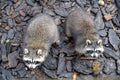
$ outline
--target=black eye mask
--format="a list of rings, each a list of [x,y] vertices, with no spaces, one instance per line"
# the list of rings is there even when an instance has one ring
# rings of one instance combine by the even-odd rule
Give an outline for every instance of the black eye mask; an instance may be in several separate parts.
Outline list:
[[[86,54],[91,54],[95,51],[91,50],[88,50],[87,49]]]

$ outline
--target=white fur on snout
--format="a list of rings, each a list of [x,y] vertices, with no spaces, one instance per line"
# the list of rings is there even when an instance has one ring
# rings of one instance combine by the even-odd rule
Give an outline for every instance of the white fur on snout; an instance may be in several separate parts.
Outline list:
[[[97,53],[93,54],[96,56],[94,57],[99,57],[99,54]]]
[[[35,64],[28,64],[29,69],[30,68],[34,68],[32,69],[36,68],[37,65]]]
[[[93,57],[96,56],[94,57],[99,57],[99,54],[97,53],[92,53],[91,56]]]

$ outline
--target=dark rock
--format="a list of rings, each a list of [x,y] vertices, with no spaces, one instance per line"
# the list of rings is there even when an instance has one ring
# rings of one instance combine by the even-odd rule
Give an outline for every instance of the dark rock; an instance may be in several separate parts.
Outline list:
[[[54,7],[55,11],[55,13],[63,17],[65,17],[69,14],[68,13],[65,8],[61,7]]]
[[[55,48],[51,48],[51,53],[50,53],[53,57],[57,58],[59,54],[59,51]]]
[[[25,76],[27,72],[26,72],[25,68],[23,68],[17,71],[20,77],[24,77]]]
[[[47,8],[43,8],[43,13],[53,16],[56,14],[51,10]]]
[[[2,57],[2,61],[5,62],[8,60],[7,57],[5,44],[2,44],[1,47]]]
[[[98,11],[98,12],[95,19],[95,25],[97,30],[104,29],[104,23],[102,17],[102,15],[100,11]]]
[[[19,53],[16,51],[13,52],[8,55],[8,62],[9,68],[12,68],[17,66],[18,62],[17,57],[18,59]]]
[[[41,11],[42,7],[40,7],[36,4],[34,4],[34,6],[32,8],[30,12],[32,11],[32,16],[36,16],[36,15],[41,13]]]
[[[113,25],[112,21],[106,21],[105,23],[105,27],[109,28],[113,28]]]
[[[49,70],[44,67],[42,67],[43,72],[48,76],[52,78],[57,78],[56,74],[53,72]]]
[[[31,6],[35,5],[34,4],[34,0],[26,0],[27,4],[29,4]]]
[[[0,50],[0,63],[2,60],[2,54]]]
[[[108,37],[109,35],[109,40],[110,44],[114,47],[115,50],[118,50],[118,44],[120,43],[119,38],[116,34],[117,33],[113,30],[111,29],[110,28],[109,33]]]
[[[67,9],[73,6],[72,3],[73,2],[64,2],[60,4],[60,6],[66,9]]]
[[[8,34],[4,33],[3,32],[1,40],[1,44],[3,44],[5,41],[7,37],[7,35]]]
[[[92,0],[91,3],[93,7],[94,8],[98,8],[99,6],[98,5],[98,1],[94,0]]]
[[[111,58],[112,58],[116,60],[120,58],[119,54],[110,48],[106,48],[105,46],[105,50],[103,54],[106,56],[104,57]]]
[[[13,39],[15,32],[13,29],[11,29],[8,31],[8,35],[7,38],[9,39]]]
[[[51,6],[57,1],[55,0],[48,0],[47,4]]]
[[[84,60],[76,60],[72,62],[73,64],[73,69],[77,71],[78,72],[82,73],[83,74],[88,74],[92,73],[92,61]]]
[[[57,60],[50,55],[46,58],[46,62],[45,60],[44,65],[47,69],[52,70],[56,69],[57,67]]]
[[[11,19],[10,17],[8,20],[8,24],[11,28],[12,27],[14,26],[13,21],[12,17]]]
[[[115,27],[119,27],[120,29],[120,23],[117,17],[113,17],[112,19],[113,23],[117,26]]]
[[[62,0],[60,1],[67,2],[71,0],[69,0]]]
[[[99,30],[98,33],[100,36],[106,36],[107,34],[105,29],[103,30]]]
[[[118,8],[119,10],[120,8],[120,0],[115,0],[116,4]]]
[[[5,8],[6,10],[7,15],[11,14],[10,13],[10,5],[9,5]]]
[[[117,73],[120,74],[120,59],[118,60],[117,61]]]
[[[65,72],[61,74],[60,73],[59,77],[63,77],[67,78],[72,77],[73,73],[71,72],[69,73]]]
[[[68,72],[71,72],[72,70],[72,65],[71,61],[67,61],[66,64],[66,68]]]
[[[103,68],[103,71],[104,73],[109,75],[115,71],[116,67],[115,61],[111,59],[108,60],[107,59]]]
[[[76,2],[80,7],[84,7],[86,4],[86,0],[76,0]]]
[[[65,58],[63,53],[60,53],[59,58],[57,71],[57,74],[59,74],[63,72],[65,68]]]
[[[104,45],[108,45],[108,38],[106,37],[104,38],[103,39],[103,43]]]
[[[98,10],[97,8],[93,8],[92,10],[91,8],[91,12],[95,14],[97,14]]]
[[[1,74],[0,76],[0,80],[5,80]]]
[[[105,8],[102,8],[101,10],[103,15],[104,15],[108,14],[106,13]]]
[[[8,70],[3,69],[2,72],[2,73],[4,80],[15,80],[15,79]]]

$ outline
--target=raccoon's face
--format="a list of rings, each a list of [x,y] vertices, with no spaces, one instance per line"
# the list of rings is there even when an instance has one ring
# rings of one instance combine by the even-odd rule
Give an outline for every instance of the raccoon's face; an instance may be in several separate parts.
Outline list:
[[[28,68],[36,68],[36,67],[41,65],[41,63],[45,61],[45,59],[47,56],[48,52],[46,51],[44,51],[40,49],[26,49],[25,47],[24,51],[23,60],[25,64]]]
[[[85,56],[86,55],[94,57],[98,57],[103,53],[104,49],[102,44],[102,40],[86,40],[85,52]]]

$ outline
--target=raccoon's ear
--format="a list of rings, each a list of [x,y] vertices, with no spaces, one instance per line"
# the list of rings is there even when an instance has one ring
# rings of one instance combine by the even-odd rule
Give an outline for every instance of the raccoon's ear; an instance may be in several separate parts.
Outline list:
[[[98,40],[97,43],[98,45],[102,45],[102,40]]]
[[[29,52],[27,48],[24,49],[24,54],[28,54]]]
[[[87,45],[91,45],[92,43],[90,40],[86,40],[86,43]]]
[[[37,55],[41,55],[42,54],[42,50],[40,48],[39,50],[38,48]]]

